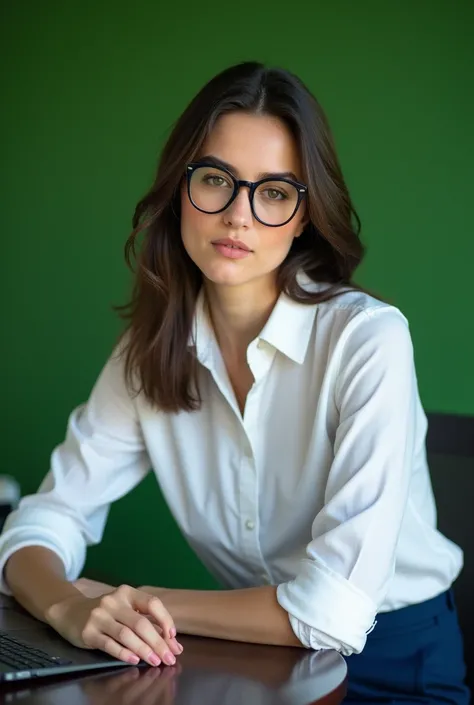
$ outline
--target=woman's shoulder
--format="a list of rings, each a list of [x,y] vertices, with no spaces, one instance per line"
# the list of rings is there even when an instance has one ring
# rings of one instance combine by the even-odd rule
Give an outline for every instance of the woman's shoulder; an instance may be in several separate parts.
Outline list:
[[[378,298],[374,295],[363,290],[353,289],[341,289],[341,291],[335,298],[328,302],[328,309],[337,314],[347,318],[347,322],[351,321],[356,318],[360,320],[371,320],[381,318],[389,320],[402,320],[408,325],[407,318],[398,307],[391,303]]]
[[[376,316],[380,314],[391,314],[395,317],[406,319],[406,318],[399,308],[392,303],[385,301],[374,294],[367,291],[361,288],[346,286],[338,286],[333,293],[337,294],[327,301],[317,304],[318,308],[329,314],[340,314],[344,315],[349,319],[363,314],[368,318]],[[312,280],[305,274],[298,275],[298,282],[304,290],[313,293],[322,293],[334,285],[323,282],[316,282]]]
[[[410,346],[411,339],[408,320],[404,313],[394,304],[379,299],[375,295],[363,290],[346,286],[341,286],[332,298],[315,305],[316,311],[315,324],[320,334],[326,333],[331,340],[332,346],[337,342],[343,343],[352,342],[357,345],[363,344],[364,340],[378,340],[379,344],[384,346],[406,342]],[[322,292],[328,288],[328,284],[316,283],[306,279],[300,282],[307,291]]]

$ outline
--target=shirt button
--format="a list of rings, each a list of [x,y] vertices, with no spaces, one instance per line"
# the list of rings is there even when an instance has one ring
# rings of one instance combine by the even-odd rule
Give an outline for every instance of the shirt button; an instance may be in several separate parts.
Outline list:
[[[261,579],[264,584],[269,584],[271,583],[271,579],[269,575],[265,573],[264,572],[261,576]]]
[[[252,530],[255,528],[255,523],[251,520],[247,520],[245,524],[246,528],[251,531]]]
[[[259,339],[257,346],[258,349],[264,349],[266,344],[265,340]]]

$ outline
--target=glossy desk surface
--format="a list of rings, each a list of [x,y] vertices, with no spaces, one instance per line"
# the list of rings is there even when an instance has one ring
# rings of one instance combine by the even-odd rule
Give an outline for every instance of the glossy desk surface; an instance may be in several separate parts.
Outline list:
[[[303,649],[254,645],[200,638],[181,636],[184,650],[175,668],[140,668],[128,667],[118,670],[97,672],[87,675],[25,681],[1,686],[0,704],[17,703],[24,705],[252,705],[308,705],[315,702],[324,705],[337,705],[342,702],[346,691],[347,670],[345,660],[336,652],[310,652]]]

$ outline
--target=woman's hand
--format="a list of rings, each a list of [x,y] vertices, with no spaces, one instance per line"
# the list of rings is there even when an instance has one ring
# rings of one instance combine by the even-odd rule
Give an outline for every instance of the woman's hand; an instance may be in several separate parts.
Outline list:
[[[68,598],[50,607],[47,614],[47,621],[55,630],[75,646],[90,649],[99,649],[124,662],[135,664],[141,659],[153,666],[158,666],[162,662],[167,665],[174,665],[183,648],[176,640],[176,630],[172,618],[159,598],[125,584],[100,597],[87,597],[82,594]]]

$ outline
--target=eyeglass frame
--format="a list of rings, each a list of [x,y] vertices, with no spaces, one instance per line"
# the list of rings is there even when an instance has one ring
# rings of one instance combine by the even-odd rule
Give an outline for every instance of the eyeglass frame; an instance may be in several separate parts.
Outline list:
[[[249,201],[253,217],[260,223],[268,227],[281,227],[289,223],[295,216],[304,197],[306,196],[308,188],[306,185],[286,177],[269,177],[253,182],[245,180],[236,179],[230,170],[222,166],[216,164],[210,161],[199,161],[186,164],[187,188],[188,198],[193,206],[199,211],[208,214],[217,214],[227,210],[237,197],[242,186],[249,188]],[[291,185],[296,188],[298,195],[297,203],[292,214],[287,220],[282,223],[276,224],[269,224],[261,220],[257,215],[254,208],[254,195],[256,190],[262,183],[280,181]],[[197,169],[203,167],[211,167],[224,172],[230,177],[234,185],[233,193],[230,199],[225,206],[216,211],[208,211],[198,207],[191,197],[191,180],[194,173]]]

